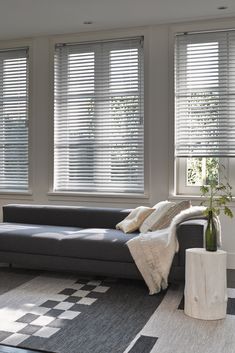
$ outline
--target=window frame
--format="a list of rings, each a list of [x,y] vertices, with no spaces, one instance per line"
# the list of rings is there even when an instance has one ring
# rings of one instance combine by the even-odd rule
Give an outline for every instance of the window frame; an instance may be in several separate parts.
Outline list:
[[[148,54],[148,50],[147,31],[142,29],[136,29],[138,30],[114,31],[109,33],[105,32],[93,33],[89,33],[78,35],[64,35],[51,37],[50,42],[50,109],[49,130],[50,142],[49,165],[49,183],[48,200],[75,200],[78,196],[81,201],[101,202],[109,199],[115,203],[122,203],[124,198],[128,202],[145,200],[149,199],[149,147],[147,135],[148,131],[148,112],[146,98],[146,94],[148,82],[148,68],[147,63],[149,59]],[[144,149],[144,193],[119,193],[111,192],[107,193],[99,192],[59,191],[54,191],[54,53],[55,45],[59,43],[79,44],[89,41],[105,41],[123,39],[127,39],[133,37],[138,37],[140,36],[144,37],[144,113],[145,117],[144,122],[144,142],[145,140]]]
[[[200,186],[187,186],[186,181],[186,175],[185,160],[179,163],[179,158],[175,158],[175,151],[174,147],[175,137],[175,75],[174,67],[175,59],[175,37],[177,33],[210,31],[235,29],[234,22],[226,20],[227,21],[216,21],[212,23],[204,22],[199,23],[197,22],[189,24],[177,24],[169,27],[169,44],[168,48],[169,58],[169,139],[170,143],[169,150],[169,199],[190,197],[196,200],[201,200],[200,191]],[[235,158],[223,159],[222,163],[226,166],[226,176],[230,184],[233,188],[233,193],[235,193]],[[235,196],[234,194],[233,200],[235,200]]]
[[[176,190],[178,195],[196,195],[194,196],[200,195],[200,186],[196,185],[187,185],[187,158],[176,158]],[[226,158],[220,158],[219,161],[219,165],[224,166],[226,174],[224,175],[223,175],[219,173],[219,178],[225,177],[228,178],[228,174],[229,160]]]
[[[33,192],[33,149],[33,135],[32,137],[33,131],[33,40],[12,40],[10,41],[0,41],[0,50],[8,50],[24,48],[28,48],[28,190],[0,190],[0,199],[8,198],[9,199],[21,199],[32,200]]]

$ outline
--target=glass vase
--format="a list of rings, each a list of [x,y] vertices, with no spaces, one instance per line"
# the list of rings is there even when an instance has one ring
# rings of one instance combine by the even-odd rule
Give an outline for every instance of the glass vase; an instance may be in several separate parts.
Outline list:
[[[217,230],[215,224],[215,222],[213,216],[213,212],[211,211],[209,211],[208,218],[208,222],[205,235],[205,246],[207,251],[217,251]]]

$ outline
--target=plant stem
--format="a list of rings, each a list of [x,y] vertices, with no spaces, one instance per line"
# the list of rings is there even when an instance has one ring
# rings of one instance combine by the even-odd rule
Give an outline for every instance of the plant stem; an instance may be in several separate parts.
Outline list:
[[[210,211],[212,209],[213,203],[213,195],[212,186],[210,186],[210,206],[209,204]]]

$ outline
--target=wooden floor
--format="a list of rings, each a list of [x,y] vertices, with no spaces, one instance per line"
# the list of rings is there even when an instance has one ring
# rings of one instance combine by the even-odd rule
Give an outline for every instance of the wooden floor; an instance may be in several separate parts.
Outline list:
[[[43,351],[32,350],[19,348],[6,346],[2,345],[0,345],[0,353],[42,353]]]

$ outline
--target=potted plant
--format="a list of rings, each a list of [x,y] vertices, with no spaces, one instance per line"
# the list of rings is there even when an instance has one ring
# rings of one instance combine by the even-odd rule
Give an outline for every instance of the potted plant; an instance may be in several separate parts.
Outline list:
[[[208,219],[208,221],[205,236],[205,247],[207,251],[217,251],[217,247],[218,243],[217,238],[217,228],[215,222],[216,216],[220,215],[221,211],[223,211],[225,215],[231,218],[234,216],[231,210],[227,205],[232,199],[232,194],[231,192],[232,188],[228,182],[226,178],[224,178],[225,182],[219,182],[213,178],[208,177],[207,185],[202,185],[200,189],[201,191],[201,196],[205,197],[205,200],[201,202],[201,206],[202,205],[206,206],[205,212],[204,212]]]

